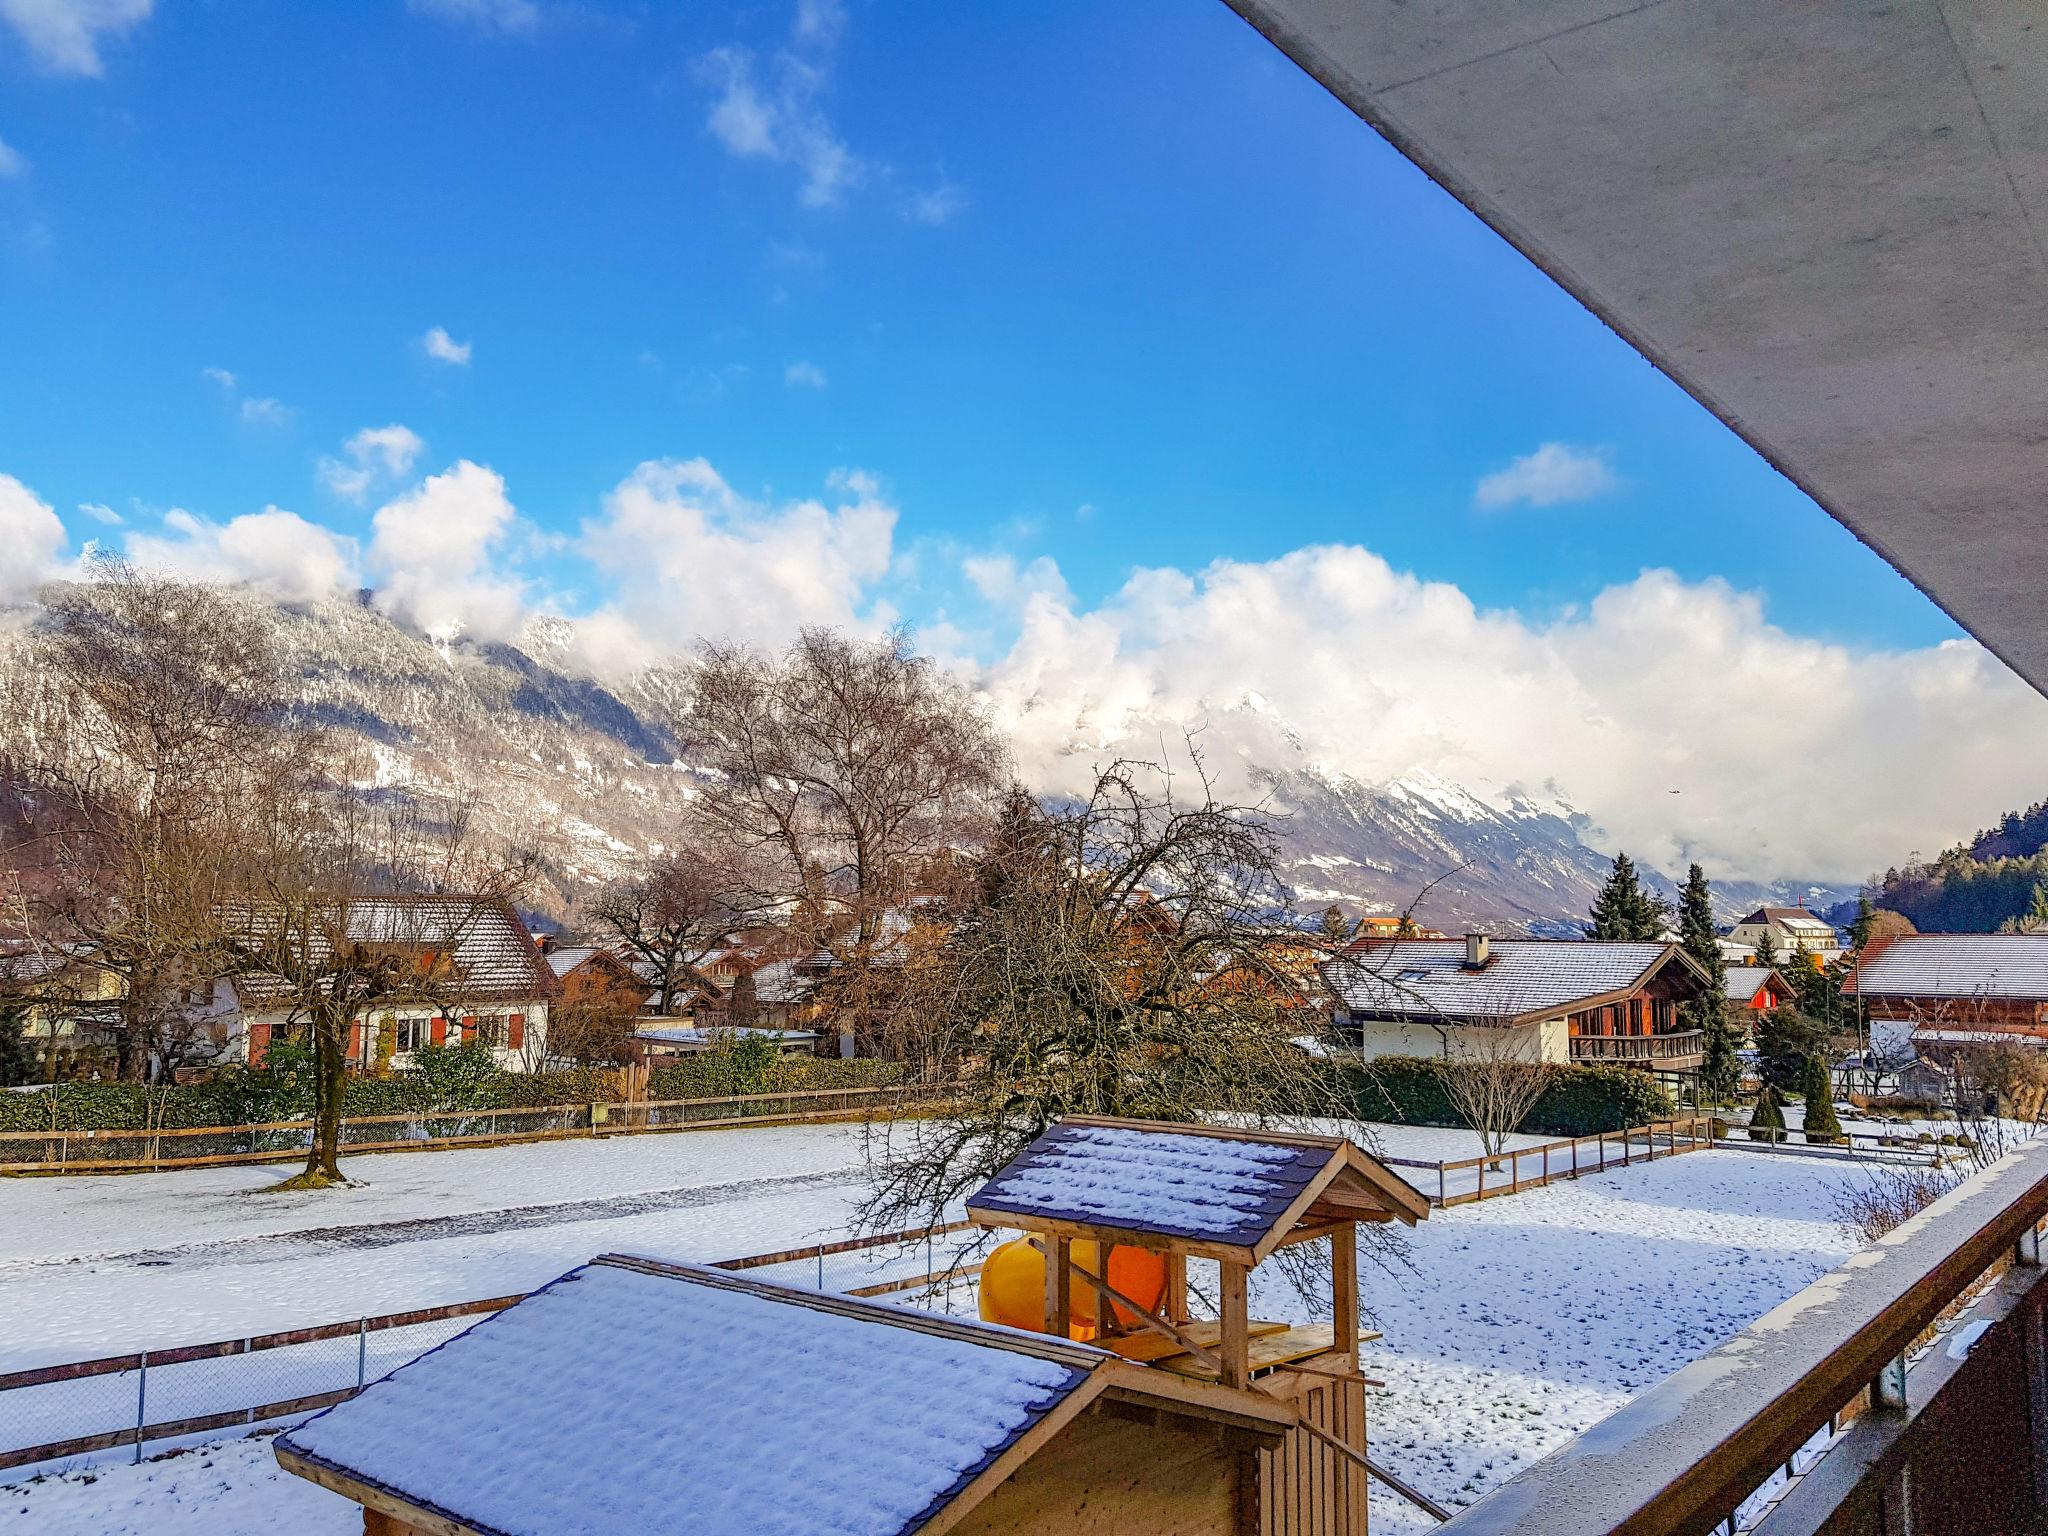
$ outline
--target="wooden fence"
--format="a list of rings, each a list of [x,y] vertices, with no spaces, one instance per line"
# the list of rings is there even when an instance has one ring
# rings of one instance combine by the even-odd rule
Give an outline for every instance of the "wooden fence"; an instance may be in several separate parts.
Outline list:
[[[898,1110],[929,1102],[929,1096],[894,1085],[701,1099],[585,1103],[509,1109],[454,1110],[347,1117],[341,1127],[345,1154],[502,1145],[532,1141],[837,1119],[862,1114],[890,1100]],[[143,1130],[66,1129],[0,1132],[0,1174],[144,1171],[288,1160],[303,1156],[311,1142],[311,1119],[245,1125]]]
[[[494,1313],[524,1298],[520,1293],[227,1340],[166,1348],[0,1373],[0,1406],[9,1392],[128,1373],[136,1377],[135,1419],[126,1427],[0,1450],[0,1471],[133,1445],[139,1461],[146,1442],[227,1429],[313,1412],[351,1398],[367,1383],[368,1337],[377,1333]],[[176,1418],[149,1420],[149,1371],[352,1337],[358,1344],[354,1383],[313,1393]],[[816,1262],[819,1289],[825,1289],[824,1260],[889,1247],[911,1248],[939,1237],[979,1228],[973,1222],[961,1222],[824,1243],[719,1261],[711,1268],[745,1270]],[[873,1297],[926,1288],[945,1281],[970,1278],[980,1270],[978,1262],[941,1268],[929,1260],[923,1272],[843,1288],[842,1295]]]
[[[1423,1190],[1433,1206],[1446,1207],[1499,1197],[1613,1167],[1712,1148],[1712,1122],[1704,1116],[1660,1121],[1619,1131],[1555,1141],[1489,1156],[1438,1162],[1390,1157],[1380,1159],[1390,1166],[1435,1173],[1436,1191]],[[1476,1188],[1452,1187],[1467,1173],[1476,1173]]]

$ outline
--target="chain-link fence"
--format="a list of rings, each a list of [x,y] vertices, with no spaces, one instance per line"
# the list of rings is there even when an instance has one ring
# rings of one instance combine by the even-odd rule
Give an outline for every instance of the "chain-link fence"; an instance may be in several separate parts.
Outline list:
[[[339,1401],[519,1298],[507,1296],[332,1323],[283,1332],[0,1373],[0,1481],[15,1480],[89,1456],[130,1451],[138,1461],[150,1445],[213,1436],[258,1423],[289,1420]],[[776,1282],[951,1311],[972,1310],[981,1257],[991,1240],[982,1229],[963,1223],[829,1242],[723,1261],[718,1266]]]

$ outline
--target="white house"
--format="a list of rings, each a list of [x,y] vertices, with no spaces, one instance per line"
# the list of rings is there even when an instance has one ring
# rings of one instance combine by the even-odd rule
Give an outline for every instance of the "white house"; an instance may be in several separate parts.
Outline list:
[[[1787,963],[1802,950],[1824,965],[1840,958],[1843,947],[1834,925],[1802,907],[1782,907],[1766,906],[1758,909],[1734,925],[1727,937],[1735,945],[1745,946],[1753,957],[1766,934],[1778,963]]]
[[[421,1045],[451,1045],[480,1040],[489,1044],[499,1065],[508,1070],[536,1070],[545,1064],[548,1010],[561,985],[514,908],[502,899],[441,895],[364,897],[349,903],[346,937],[354,941],[388,945],[405,955],[420,973],[416,995],[377,1006],[352,1022],[346,1060],[355,1069],[406,1068]],[[231,984],[233,1006],[221,1017],[222,1058],[260,1065],[272,1041],[307,1027],[303,1014],[294,1012],[282,980],[261,975],[236,977]]]

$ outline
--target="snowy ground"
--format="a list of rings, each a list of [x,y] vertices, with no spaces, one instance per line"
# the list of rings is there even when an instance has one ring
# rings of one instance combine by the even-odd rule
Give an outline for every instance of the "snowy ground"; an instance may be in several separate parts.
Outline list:
[[[328,1195],[267,1197],[251,1193],[283,1175],[272,1168],[0,1184],[0,1368],[206,1339],[527,1289],[604,1250],[714,1259],[838,1236],[861,1189],[859,1130],[836,1126],[767,1128],[354,1160],[366,1187]],[[1809,1160],[1718,1150],[1639,1165],[1434,1215],[1408,1237],[1408,1265],[1390,1273],[1364,1267],[1365,1300],[1388,1337],[1367,1348],[1367,1371],[1388,1383],[1372,1405],[1375,1454],[1446,1502],[1466,1502],[1731,1334],[1851,1251],[1830,1210],[1847,1171]],[[265,1440],[218,1444],[133,1467],[112,1464],[0,1490],[0,1527],[64,1536],[131,1531],[266,1536],[284,1523],[309,1535],[361,1528],[342,1501],[275,1471]],[[1455,1159],[1478,1150],[1469,1133],[1384,1127],[1382,1150],[1396,1156]],[[1425,1528],[1429,1521],[1376,1490],[1377,1529]],[[1265,1316],[1301,1315],[1302,1305],[1277,1278],[1256,1303]],[[332,1367],[353,1375],[353,1346]]]

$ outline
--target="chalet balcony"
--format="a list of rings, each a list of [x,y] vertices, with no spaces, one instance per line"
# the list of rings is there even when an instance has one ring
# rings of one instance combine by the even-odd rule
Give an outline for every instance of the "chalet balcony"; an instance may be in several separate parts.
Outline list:
[[[1575,1064],[1602,1063],[1645,1066],[1663,1070],[1680,1071],[1697,1067],[1703,1059],[1704,1031],[1692,1030],[1650,1035],[1577,1035],[1570,1038],[1570,1059]]]

